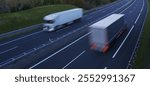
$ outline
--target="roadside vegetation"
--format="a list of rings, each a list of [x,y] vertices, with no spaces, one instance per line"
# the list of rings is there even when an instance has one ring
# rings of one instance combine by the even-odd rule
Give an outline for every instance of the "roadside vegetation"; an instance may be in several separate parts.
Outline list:
[[[32,25],[41,23],[43,22],[42,20],[44,16],[49,14],[52,13],[68,9],[74,8],[76,6],[70,5],[49,5],[45,6],[37,7],[31,9],[17,12],[9,13],[4,13],[0,14],[0,34],[3,33],[7,32],[21,28]]]
[[[116,0],[0,0],[0,34],[4,33],[18,29],[32,25],[42,23],[42,20],[44,16],[49,14],[52,13],[69,9],[77,7],[80,7],[86,10],[89,9],[94,8],[94,7],[109,3]]]
[[[6,12],[11,12],[23,10],[28,9],[39,6],[47,5],[62,4],[69,4],[74,5],[78,7],[85,8],[83,9],[88,9],[101,5],[109,3],[113,1],[116,1],[114,0],[0,0],[0,8],[4,9],[2,10]]]
[[[146,21],[143,32],[140,44],[140,46],[138,50],[137,57],[136,55],[135,61],[134,68],[138,69],[136,68],[140,69],[138,68],[142,69],[140,68],[150,68],[150,24],[149,26],[150,22],[150,0],[148,0],[149,2],[149,6],[148,13]]]

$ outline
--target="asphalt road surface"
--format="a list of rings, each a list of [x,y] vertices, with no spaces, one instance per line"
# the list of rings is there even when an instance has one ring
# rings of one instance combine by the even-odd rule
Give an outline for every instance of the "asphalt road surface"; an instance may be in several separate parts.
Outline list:
[[[36,49],[40,46],[46,44],[46,43],[55,41],[58,39],[64,39],[63,36],[65,37],[68,34],[74,31],[80,31],[80,29],[87,29],[86,27],[105,17],[114,13],[120,13],[125,14],[125,22],[127,23],[128,29],[119,39],[117,39],[115,43],[106,54],[101,53],[90,50],[88,36],[91,32],[88,32],[71,42],[68,41],[68,43],[64,45],[66,46],[61,47],[54,52],[50,52],[44,56],[42,60],[41,58],[38,62],[34,62],[26,66],[25,68],[34,68],[39,69],[44,68],[48,69],[55,68],[63,69],[67,68],[68,69],[72,69],[76,68],[83,69],[87,68],[88,69],[97,69],[110,68],[108,69],[115,68],[127,68],[134,53],[139,37],[140,34],[142,30],[146,16],[147,10],[147,1],[145,0],[120,0],[108,5],[97,9],[97,10],[90,13],[84,16],[80,22],[73,24],[62,29],[52,33],[40,31],[37,31],[33,33],[20,37],[0,42],[0,58],[1,56],[0,62],[2,63],[18,56],[21,54],[26,54],[26,52],[30,52],[31,50]]]

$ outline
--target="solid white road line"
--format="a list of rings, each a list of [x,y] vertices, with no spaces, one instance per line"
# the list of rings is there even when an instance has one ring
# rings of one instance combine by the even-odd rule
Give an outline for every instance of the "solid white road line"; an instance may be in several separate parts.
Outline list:
[[[30,36],[33,35],[43,32],[44,31],[40,31],[33,33],[19,38],[6,42],[2,44],[0,44],[0,46],[1,46],[14,42],[18,40],[21,40],[22,39]]]
[[[124,40],[115,53],[112,58],[116,58],[115,57],[123,45],[130,34],[134,27],[134,25],[133,25],[129,32]],[[142,8],[138,16],[139,16],[140,16],[142,11],[143,11],[144,5],[144,3],[142,7]],[[137,19],[140,19],[138,17],[137,17]],[[138,20],[137,20],[137,21],[138,21]]]
[[[18,40],[28,37],[32,35],[34,35],[42,32],[44,31],[39,31],[34,33],[33,33],[19,38],[9,41],[5,43],[1,44],[0,45],[1,46],[5,45]],[[103,8],[102,10],[104,10]],[[113,6],[113,5],[112,4],[112,6]],[[97,11],[96,10],[96,12],[97,12]],[[86,15],[85,14],[85,16],[86,16]]]
[[[16,49],[18,46],[17,46],[15,47],[14,47],[2,52],[0,52],[0,54],[3,54],[12,50]]]
[[[139,19],[144,8],[144,0],[143,3],[142,8],[135,22],[134,21],[135,25]]]
[[[43,32],[43,31],[36,32],[25,36],[20,38],[15,39],[5,43],[2,44],[0,44],[0,46],[2,46],[10,43],[30,36],[29,36]],[[117,10],[114,11],[108,14],[111,14]],[[100,11],[104,10],[104,9],[102,9]],[[126,4],[124,6],[121,6],[124,7]],[[128,4],[129,2],[127,3]],[[84,16],[85,17],[86,15]],[[113,5],[112,5],[113,6]],[[110,6],[111,7],[111,6]],[[118,10],[118,9],[117,9]],[[97,11],[96,11],[97,12]]]
[[[134,27],[134,25],[133,25],[129,32],[119,47],[115,53],[112,58],[116,58],[115,57],[123,45],[130,34]]]
[[[63,50],[72,45],[72,42],[70,46],[70,44],[67,46],[61,49],[55,53],[48,57],[39,62],[28,69],[31,69],[35,67],[48,59],[52,57]],[[129,2],[123,6],[121,7],[123,7],[129,3]],[[116,11],[116,10],[112,12],[110,13],[112,13]],[[89,34],[91,33],[86,33],[88,34],[86,36]],[[78,40],[79,41],[77,38],[76,42]],[[117,10],[119,10],[118,8]],[[132,4],[133,4],[133,3],[132,2]],[[124,11],[125,11],[125,10],[124,9]],[[79,39],[80,39],[80,38],[79,37]],[[81,37],[81,39],[82,39],[82,38]]]
[[[76,57],[66,65],[61,69],[64,69],[70,65],[72,63],[78,58],[86,52],[86,50],[83,51]]]
[[[64,47],[58,51],[48,57],[37,63],[28,69],[31,69],[37,66],[43,62],[49,59],[62,51],[74,44],[85,37],[91,33],[92,32],[90,32],[86,34],[74,41],[68,45]]]
[[[48,57],[39,62],[28,69],[31,69],[37,66],[43,62],[47,60],[57,54],[63,50],[67,48],[81,39],[90,34],[90,32],[88,33],[76,40],[70,44],[61,49]],[[127,6],[125,5],[129,4],[129,2],[126,4],[121,7]],[[116,10],[114,11],[110,13],[110,14],[116,11]],[[120,7],[119,9],[116,9],[118,10],[121,9]],[[132,3],[133,4],[136,0]],[[130,4],[130,6],[131,6],[131,5]],[[126,10],[127,10],[127,9],[126,8]],[[125,11],[125,10],[124,9],[124,11]],[[82,27],[81,26],[81,28],[82,28]]]
[[[122,13],[131,7],[136,1],[137,0],[134,0],[134,2],[132,4],[122,11],[119,13]]]
[[[142,8],[135,22],[135,25],[139,19],[139,17],[140,17],[143,10],[144,8],[144,4],[145,6],[144,2],[143,0],[143,3]]]
[[[133,2],[131,1],[125,4],[119,8],[115,10],[112,12],[111,12],[108,14],[107,14],[99,19],[96,20],[87,25],[88,26],[92,24],[93,24],[101,19],[102,19],[116,12],[115,11],[117,11],[128,5],[128,4],[132,2],[133,3],[129,6],[131,7],[131,5],[133,5],[133,4],[136,0]],[[124,10],[121,12],[119,13],[121,13],[127,10],[126,8],[125,10]],[[85,26],[86,26],[86,25],[85,24]]]
[[[140,13],[137,18],[135,22],[134,23],[135,25],[140,17],[141,13]]]
[[[147,8],[147,12],[145,17],[144,20],[140,33],[139,37],[138,38],[137,42],[134,48],[134,51],[133,51],[128,64],[126,68],[128,69],[130,65],[131,61],[133,58],[133,56],[136,50],[136,46],[137,46],[140,39],[141,33],[142,35],[142,30],[144,27],[145,22],[147,17],[148,10]],[[143,1],[143,8],[141,12],[141,14],[143,10],[145,5],[144,2],[144,0]],[[147,7],[148,5],[148,0],[147,2]]]
[[[114,7],[114,4],[117,3],[118,5],[117,1],[115,2],[113,2],[110,6],[102,7],[104,8],[99,8],[99,10],[91,13],[87,15],[83,16],[86,17],[89,15],[91,15],[91,16],[96,13],[102,11],[103,14],[103,10],[104,11],[108,8]],[[119,3],[120,3],[120,2],[119,1]]]

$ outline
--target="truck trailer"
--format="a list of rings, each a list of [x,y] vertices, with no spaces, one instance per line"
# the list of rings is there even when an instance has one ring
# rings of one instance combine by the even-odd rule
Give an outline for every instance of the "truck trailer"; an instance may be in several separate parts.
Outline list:
[[[99,51],[104,53],[108,51],[112,42],[116,39],[120,37],[123,33],[123,32],[127,30],[127,25],[125,23],[124,18],[124,14],[113,14],[95,23],[90,26],[89,25],[89,29],[91,33],[89,38],[90,42],[91,49],[94,50]]]
[[[65,11],[55,13],[45,16],[43,20],[45,21],[44,25],[43,26],[43,30],[46,31],[54,31],[61,28],[63,26],[67,24],[69,24],[75,21],[77,21],[81,19],[83,15],[83,9],[81,8],[77,8],[73,9]]]

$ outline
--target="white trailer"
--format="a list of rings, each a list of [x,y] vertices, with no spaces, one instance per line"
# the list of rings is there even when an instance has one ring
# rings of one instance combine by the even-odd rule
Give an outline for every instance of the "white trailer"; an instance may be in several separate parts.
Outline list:
[[[108,50],[110,47],[110,45],[114,40],[115,39],[121,36],[123,32],[127,29],[127,27],[124,21],[124,14],[113,14],[97,22],[90,26],[89,25],[90,32],[91,30],[90,39],[90,45],[92,50],[101,51],[99,52],[104,52],[108,51]]]
[[[43,20],[45,21],[44,25],[43,26],[43,30],[46,31],[53,31],[62,27],[63,25],[72,23],[73,22],[77,20],[80,20],[82,18],[83,14],[83,9],[81,8],[77,8],[69,10],[56,13],[45,16]]]

